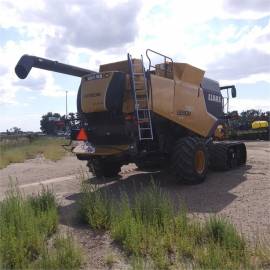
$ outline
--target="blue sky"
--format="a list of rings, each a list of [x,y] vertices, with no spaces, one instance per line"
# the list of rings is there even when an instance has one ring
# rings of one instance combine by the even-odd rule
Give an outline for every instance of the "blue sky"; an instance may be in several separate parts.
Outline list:
[[[65,91],[68,90],[68,111],[76,112],[76,95],[80,79],[39,70],[32,70],[26,80],[17,79],[13,69],[21,56],[27,54],[48,58],[98,71],[99,64],[125,59],[128,51],[135,57],[140,57],[148,47],[172,57],[177,62],[187,62],[205,70],[207,76],[219,81],[221,85],[235,84],[238,91],[238,98],[231,101],[231,109],[244,110],[253,108],[270,111],[270,1],[266,0],[249,1],[217,0],[198,1],[194,0],[171,0],[129,1],[125,0],[109,1],[71,0],[38,0],[19,1],[0,0],[0,132],[17,125],[24,130],[39,130],[40,116],[50,111],[65,114]]]

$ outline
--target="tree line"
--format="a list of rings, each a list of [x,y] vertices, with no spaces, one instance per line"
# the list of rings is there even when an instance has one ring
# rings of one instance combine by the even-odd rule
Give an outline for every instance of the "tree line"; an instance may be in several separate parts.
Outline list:
[[[269,124],[270,120],[270,111],[266,111],[264,112],[261,110],[250,109],[250,110],[243,111],[240,113],[237,112],[239,111],[233,111],[228,113],[227,117],[230,122],[230,124],[233,128],[238,129],[247,129],[251,128],[251,124],[255,121],[267,121]]]
[[[78,117],[78,113],[69,113],[66,118],[66,115],[61,115],[57,113],[48,112],[48,113],[42,116],[40,123],[40,128],[43,133],[50,135],[55,135],[60,132],[68,132],[69,128],[76,125]],[[236,111],[232,111],[228,113],[226,117],[230,122],[231,127],[238,129],[247,129],[251,128],[252,122],[257,121],[266,121],[270,122],[270,111],[266,111],[264,112],[261,110],[249,109],[251,110],[246,110],[239,113]]]
[[[78,117],[77,113],[70,113],[66,116],[67,115],[61,115],[57,113],[48,112],[48,113],[42,116],[40,122],[40,128],[42,132],[48,135],[56,135],[61,132],[63,133],[65,132],[69,132],[69,130],[70,126],[74,126],[76,124],[76,120]]]

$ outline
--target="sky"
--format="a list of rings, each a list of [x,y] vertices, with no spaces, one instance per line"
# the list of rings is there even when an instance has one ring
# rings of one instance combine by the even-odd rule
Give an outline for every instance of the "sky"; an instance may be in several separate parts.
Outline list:
[[[138,59],[149,48],[172,57],[175,62],[185,62],[205,70],[206,76],[219,81],[221,85],[235,84],[237,89],[237,98],[230,100],[230,109],[240,111],[250,109],[270,110],[270,0],[151,0],[145,1],[141,0],[28,0],[22,1],[0,0],[0,132],[16,126],[25,131],[39,131],[41,116],[49,112],[65,113],[65,95],[68,90],[68,112],[76,112],[76,97],[80,78],[63,75],[33,68],[26,80],[21,80],[15,75],[14,67],[23,54],[35,55],[97,71],[100,64],[124,60],[128,52]]]

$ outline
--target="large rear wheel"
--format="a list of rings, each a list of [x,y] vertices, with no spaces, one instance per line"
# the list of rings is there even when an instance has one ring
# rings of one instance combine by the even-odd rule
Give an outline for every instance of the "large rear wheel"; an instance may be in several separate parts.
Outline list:
[[[205,179],[208,169],[208,151],[206,146],[204,140],[197,137],[186,137],[180,139],[177,141],[171,157],[171,167],[172,171],[183,183],[188,184],[197,184],[201,183]]]
[[[91,158],[93,159],[89,160],[87,166],[89,167],[89,171],[93,173],[96,177],[116,177],[120,171],[121,169],[122,164],[120,162],[106,158],[107,159],[99,158]]]

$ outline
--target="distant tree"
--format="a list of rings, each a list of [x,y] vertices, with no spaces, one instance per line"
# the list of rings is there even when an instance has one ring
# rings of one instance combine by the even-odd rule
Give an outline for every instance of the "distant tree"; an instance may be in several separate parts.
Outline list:
[[[47,114],[43,115],[41,120],[40,123],[40,129],[45,133],[49,135],[55,135],[60,131],[67,131],[71,129],[69,128],[76,125],[77,114],[72,112],[68,114],[67,119],[65,114],[61,116],[59,113],[55,113],[49,112]]]
[[[66,122],[66,131],[71,131],[69,130],[76,127],[78,127],[76,126],[80,124],[79,117],[78,113],[75,113],[71,112],[70,114],[69,112]]]
[[[74,113],[69,113],[68,118],[69,122],[70,120],[70,125],[73,126],[75,125],[76,114]]]
[[[14,127],[10,128],[8,131],[7,129],[7,133],[19,134],[23,132],[22,131],[20,128],[16,127]]]
[[[57,119],[61,119],[61,115],[59,113],[55,113],[49,112],[47,114],[43,115],[41,120],[40,123],[40,127],[41,131],[45,133],[46,134],[51,135],[55,135],[57,131],[57,126],[55,124],[55,120]]]

